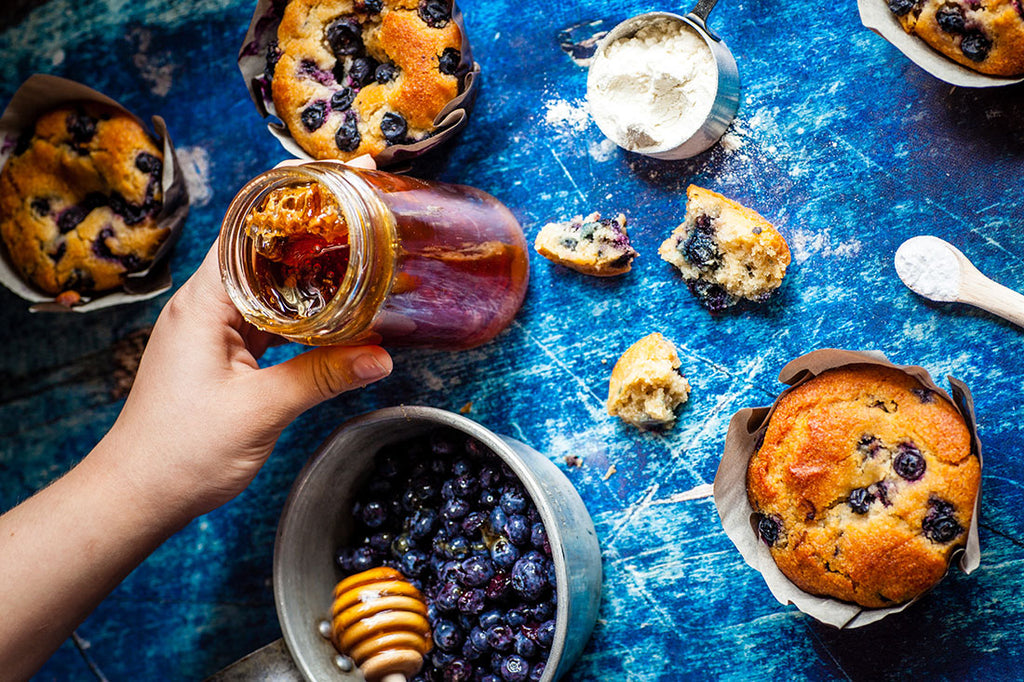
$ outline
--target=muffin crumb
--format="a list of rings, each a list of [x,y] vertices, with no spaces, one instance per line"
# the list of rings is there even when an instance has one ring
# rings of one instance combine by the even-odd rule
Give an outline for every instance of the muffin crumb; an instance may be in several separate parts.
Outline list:
[[[609,393],[606,406],[609,414],[643,430],[667,430],[672,428],[676,419],[675,410],[688,399],[691,387],[688,381],[679,369],[681,364],[675,347],[658,332],[654,332],[634,343],[620,358],[613,369],[609,385]]]

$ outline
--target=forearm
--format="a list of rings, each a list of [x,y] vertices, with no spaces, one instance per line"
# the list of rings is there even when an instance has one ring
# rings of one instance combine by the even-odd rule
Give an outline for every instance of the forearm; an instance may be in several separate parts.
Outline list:
[[[71,472],[0,518],[0,611],[0,670],[13,679],[26,679],[35,672],[85,618],[150,552],[190,520],[125,466],[132,453],[121,451],[115,439],[108,436]]]

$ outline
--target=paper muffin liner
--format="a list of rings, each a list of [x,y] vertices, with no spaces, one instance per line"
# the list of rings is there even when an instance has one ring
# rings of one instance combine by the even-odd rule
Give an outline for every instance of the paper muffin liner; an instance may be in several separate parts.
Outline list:
[[[915,35],[907,33],[889,8],[886,0],[858,0],[859,12],[862,24],[879,35],[895,47],[917,65],[935,77],[956,86],[980,88],[1010,85],[1022,82],[1024,78],[1011,78],[987,75],[970,69],[954,61],[931,47],[923,40]]]
[[[779,380],[791,387],[782,392],[771,406],[741,409],[730,420],[723,456],[713,484],[715,504],[726,533],[740,552],[747,564],[759,571],[773,595],[782,604],[790,604],[819,621],[840,628],[854,628],[867,625],[906,608],[920,597],[896,606],[884,608],[867,608],[848,602],[805,592],[788,579],[777,566],[767,546],[757,537],[755,513],[748,500],[746,481],[749,460],[760,446],[770,418],[781,398],[798,386],[827,370],[855,364],[876,365],[901,370],[951,402],[963,417],[970,434],[972,451],[982,464],[981,445],[978,437],[972,396],[966,385],[952,377],[948,377],[952,395],[939,387],[923,367],[893,365],[881,353],[826,349],[819,349],[791,361],[780,371]],[[961,569],[969,575],[981,562],[977,527],[981,495],[980,484],[968,533],[966,547],[953,554]]]
[[[127,274],[123,287],[82,298],[82,303],[70,307],[57,303],[54,297],[44,293],[23,279],[12,262],[6,248],[0,239],[0,282],[18,296],[32,303],[29,309],[33,312],[86,312],[151,298],[168,290],[171,285],[169,256],[185,222],[190,207],[186,183],[164,120],[155,115],[152,120],[156,140],[162,145],[164,158],[162,175],[163,205],[156,217],[158,224],[171,230],[147,270]],[[36,74],[27,79],[17,90],[0,118],[0,169],[6,163],[22,133],[31,130],[38,117],[56,107],[78,101],[93,101],[114,107],[128,114],[146,128],[141,120],[114,100],[78,82],[50,75]]]
[[[271,79],[266,76],[267,62],[267,47],[277,36],[277,30],[288,0],[259,0],[238,56],[238,65],[252,100],[263,118],[274,117],[267,124],[268,130],[294,158],[310,161],[317,160],[301,147],[277,114],[271,91]],[[411,161],[451,139],[468,122],[469,110],[474,99],[481,69],[473,59],[462,13],[452,0],[452,19],[460,30],[462,40],[460,50],[462,59],[456,71],[459,75],[459,94],[442,109],[434,120],[435,130],[428,138],[409,144],[397,144],[389,146],[374,159],[379,168]]]

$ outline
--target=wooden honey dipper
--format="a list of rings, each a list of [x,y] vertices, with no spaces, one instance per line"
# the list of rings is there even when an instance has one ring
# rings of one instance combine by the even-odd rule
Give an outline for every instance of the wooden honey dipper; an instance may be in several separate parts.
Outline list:
[[[432,648],[431,630],[426,616],[427,609],[420,591],[405,579],[401,572],[387,567],[379,567],[353,575],[339,582],[334,590],[331,614],[331,634],[334,645],[341,653],[351,657],[369,682],[404,682],[421,670],[424,655]]]

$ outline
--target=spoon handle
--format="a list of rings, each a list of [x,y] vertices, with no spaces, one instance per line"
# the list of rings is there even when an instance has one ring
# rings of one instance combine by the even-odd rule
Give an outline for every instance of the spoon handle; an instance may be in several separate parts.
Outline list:
[[[972,266],[970,271],[965,272],[960,284],[959,301],[973,305],[1003,318],[1019,326],[1024,328],[1024,295],[992,280],[982,274]]]
[[[695,15],[705,22],[706,22],[708,16],[716,4],[718,0],[698,0],[697,4],[689,13]]]

